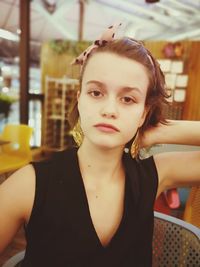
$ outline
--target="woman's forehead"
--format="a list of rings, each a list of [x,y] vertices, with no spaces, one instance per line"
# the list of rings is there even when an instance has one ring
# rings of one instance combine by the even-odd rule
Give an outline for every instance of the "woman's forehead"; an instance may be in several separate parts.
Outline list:
[[[121,56],[117,55],[113,53],[104,52],[100,52],[93,55],[89,60],[85,68],[83,76],[83,84],[87,84],[90,80],[94,80],[101,81],[104,83],[110,83],[110,82],[120,85],[118,86],[130,87],[135,86],[140,87],[143,89],[148,87],[149,80],[146,68],[140,63],[134,60]]]

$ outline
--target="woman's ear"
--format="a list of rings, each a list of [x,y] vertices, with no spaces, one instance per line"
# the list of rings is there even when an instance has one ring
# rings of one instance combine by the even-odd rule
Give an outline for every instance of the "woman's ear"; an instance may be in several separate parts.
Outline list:
[[[76,97],[78,102],[80,95],[80,93],[81,93],[79,89],[77,92],[77,93]]]
[[[76,96],[77,104],[76,102],[77,109],[78,114],[79,112],[79,101],[81,92],[82,91],[78,90]]]

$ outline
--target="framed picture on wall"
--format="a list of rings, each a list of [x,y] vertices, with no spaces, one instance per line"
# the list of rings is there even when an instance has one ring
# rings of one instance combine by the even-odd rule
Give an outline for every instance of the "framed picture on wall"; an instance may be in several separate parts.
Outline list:
[[[175,89],[174,92],[174,101],[179,102],[184,102],[186,98],[186,91],[183,87],[183,89]]]
[[[176,83],[176,87],[187,87],[188,81],[188,75],[183,74],[179,74],[178,76],[177,74]]]
[[[171,68],[172,61],[169,59],[159,59],[157,60],[160,65],[161,70],[165,73],[166,72],[170,72]]]
[[[176,85],[176,77],[177,75],[173,73],[166,73],[165,76],[165,81],[168,89],[175,89]]]
[[[179,74],[183,73],[183,65],[184,67],[183,61],[172,61],[171,68],[170,72],[172,73]]]

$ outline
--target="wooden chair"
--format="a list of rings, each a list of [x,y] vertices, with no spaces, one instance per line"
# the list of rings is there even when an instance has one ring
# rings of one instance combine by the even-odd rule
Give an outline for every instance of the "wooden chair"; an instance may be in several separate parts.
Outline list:
[[[192,187],[188,198],[186,204],[183,219],[184,217],[184,220],[200,228],[200,186],[196,186],[198,187]]]

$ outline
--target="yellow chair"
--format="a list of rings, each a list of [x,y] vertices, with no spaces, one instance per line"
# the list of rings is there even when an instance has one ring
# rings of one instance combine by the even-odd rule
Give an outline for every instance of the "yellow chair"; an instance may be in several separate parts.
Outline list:
[[[187,201],[184,213],[184,220],[200,228],[200,186],[196,187],[192,187]]]
[[[32,159],[31,151],[30,146],[30,141],[33,130],[32,128],[27,125],[20,124],[18,125],[11,124],[7,124],[4,128],[2,133],[0,137],[0,140],[7,141],[10,143],[2,145],[0,147],[0,174],[4,174],[15,170],[29,163]]]

